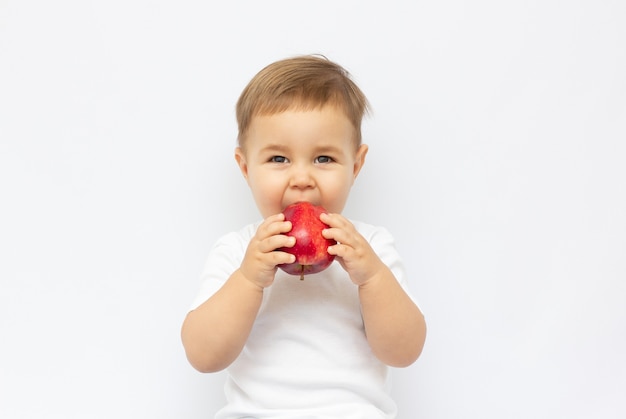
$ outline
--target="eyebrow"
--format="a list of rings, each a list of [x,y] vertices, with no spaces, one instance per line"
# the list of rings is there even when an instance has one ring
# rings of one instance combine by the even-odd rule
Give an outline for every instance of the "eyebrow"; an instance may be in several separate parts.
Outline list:
[[[288,147],[285,146],[280,144],[269,144],[261,149],[260,152],[283,152],[288,150]]]
[[[328,144],[324,145],[316,146],[314,149],[316,153],[323,153],[327,152],[336,154],[343,153],[342,148],[333,144]],[[285,146],[281,144],[269,144],[262,148],[259,152],[282,152],[289,151],[289,147]]]
[[[323,145],[315,148],[316,152],[322,153],[327,152],[333,154],[341,154],[343,153],[343,149],[333,144],[329,144],[331,145]]]

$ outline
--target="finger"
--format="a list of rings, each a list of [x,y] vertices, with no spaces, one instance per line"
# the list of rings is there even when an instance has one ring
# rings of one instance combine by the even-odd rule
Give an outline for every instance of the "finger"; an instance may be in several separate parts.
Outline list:
[[[346,218],[339,214],[331,213],[322,213],[320,216],[320,220],[331,227],[335,227],[340,228],[349,224]]]
[[[339,244],[329,246],[327,250],[329,254],[339,257],[343,259],[350,259],[350,254],[354,251],[351,247],[341,243],[337,243]]]
[[[261,241],[259,246],[259,250],[264,253],[269,253],[281,248],[289,248],[294,246],[296,241],[295,237],[279,234],[271,236],[266,239]]]
[[[292,225],[290,221],[278,220],[272,220],[268,218],[259,228],[257,233],[260,238],[266,238],[271,236],[280,235],[288,232],[292,229]]]
[[[283,221],[285,218],[283,213],[277,213],[266,218],[263,222],[263,224],[270,224],[276,222]]]
[[[356,232],[355,226],[346,218],[339,214],[321,214],[320,220],[329,226],[329,228],[335,228],[343,230]]]
[[[328,239],[332,239],[338,242],[349,246],[354,247],[358,246],[359,240],[361,236],[355,231],[338,228],[330,228],[322,231],[322,235]]]
[[[272,266],[276,266],[282,264],[290,264],[296,262],[296,257],[292,254],[280,251],[275,251],[267,254],[270,262]]]

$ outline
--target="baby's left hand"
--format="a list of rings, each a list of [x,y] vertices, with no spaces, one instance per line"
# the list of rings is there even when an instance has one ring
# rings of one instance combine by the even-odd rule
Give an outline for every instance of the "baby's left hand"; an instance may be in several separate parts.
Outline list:
[[[328,251],[331,255],[335,255],[340,264],[348,273],[353,283],[359,286],[363,285],[376,276],[381,269],[385,269],[386,267],[364,237],[357,231],[353,224],[340,214],[329,214],[323,213],[320,218],[322,222],[326,223],[330,227],[322,231],[323,236],[328,239],[333,239],[339,243],[329,247]]]

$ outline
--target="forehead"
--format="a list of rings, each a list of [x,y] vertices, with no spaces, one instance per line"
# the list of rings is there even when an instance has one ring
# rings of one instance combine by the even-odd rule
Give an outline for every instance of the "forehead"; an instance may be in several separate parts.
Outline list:
[[[357,131],[342,109],[332,106],[325,106],[320,108],[308,109],[300,109],[296,108],[276,113],[255,115],[251,120],[249,128],[240,145],[254,147],[253,143],[270,141],[276,144],[282,142],[294,140],[305,140],[309,143],[323,143],[339,145],[344,144],[358,148]]]

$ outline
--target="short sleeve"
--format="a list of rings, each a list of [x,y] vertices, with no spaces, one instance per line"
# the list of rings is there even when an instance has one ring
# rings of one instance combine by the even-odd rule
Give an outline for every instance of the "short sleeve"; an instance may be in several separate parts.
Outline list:
[[[258,226],[256,225],[250,225],[239,231],[230,233],[223,236],[216,242],[210,251],[204,266],[201,277],[200,288],[191,306],[191,310],[195,309],[211,297],[214,293],[218,291],[235,270],[239,268],[248,245]]]
[[[359,223],[355,223],[362,234],[368,241],[373,249],[383,262],[392,272],[403,289],[416,305],[419,305],[417,300],[409,288],[404,262],[396,248],[395,240],[390,232],[386,228],[378,226],[370,226],[366,224]]]

